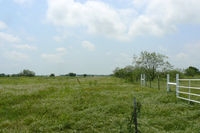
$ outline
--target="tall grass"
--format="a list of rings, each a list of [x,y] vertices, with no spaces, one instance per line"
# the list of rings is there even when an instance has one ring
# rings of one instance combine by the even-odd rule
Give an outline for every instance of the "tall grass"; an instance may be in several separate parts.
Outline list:
[[[184,101],[180,100],[175,97],[175,92],[167,93],[165,88],[158,89],[145,87],[146,88],[142,88],[137,84],[129,83],[124,80],[112,77],[93,77],[79,78],[80,84],[78,83],[76,78],[58,77],[32,77],[28,78],[22,77],[18,77],[14,78],[10,77],[11,78],[0,78],[0,132],[103,132],[127,132],[129,131],[127,127],[131,113],[133,110],[133,97],[136,97],[141,104],[141,113],[138,120],[139,126],[139,130],[143,133],[162,133],[168,132],[181,133],[188,133],[190,132],[199,133],[200,129],[199,122],[200,124],[200,104],[195,104],[191,105]]]

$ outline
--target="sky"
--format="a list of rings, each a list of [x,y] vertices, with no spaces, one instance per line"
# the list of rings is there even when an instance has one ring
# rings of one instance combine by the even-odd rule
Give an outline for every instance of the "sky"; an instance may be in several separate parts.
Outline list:
[[[124,67],[132,64],[133,55],[138,55],[141,51],[158,52],[168,56],[171,64],[176,68],[186,68],[189,66],[194,66],[200,69],[200,7],[200,0],[108,0],[0,0],[0,73],[18,73],[24,69],[28,69],[33,71],[37,74],[47,74],[54,73],[57,75],[72,72],[83,74],[111,74],[116,67]]]

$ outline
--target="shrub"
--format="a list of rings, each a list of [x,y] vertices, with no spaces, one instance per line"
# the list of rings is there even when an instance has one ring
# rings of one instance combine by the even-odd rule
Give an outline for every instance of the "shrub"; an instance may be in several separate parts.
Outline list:
[[[48,76],[51,77],[55,77],[55,75],[56,74],[52,73]]]
[[[24,70],[17,75],[22,76],[26,76],[31,77],[35,76],[35,72],[31,71],[27,69]]]
[[[1,72],[0,77],[6,77],[6,76],[3,72],[2,74]]]
[[[72,72],[67,75],[68,76],[75,77],[76,75],[76,73],[72,73]]]
[[[189,67],[185,70],[185,74],[188,76],[194,76],[199,74],[200,73],[199,69],[198,69],[195,67],[191,66]]]

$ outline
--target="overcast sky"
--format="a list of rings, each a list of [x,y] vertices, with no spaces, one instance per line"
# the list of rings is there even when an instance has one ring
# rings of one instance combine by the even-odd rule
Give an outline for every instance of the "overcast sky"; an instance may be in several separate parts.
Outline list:
[[[132,58],[134,54],[138,54],[143,50],[159,52],[168,56],[171,63],[176,68],[185,68],[191,65],[200,68],[200,0],[0,0],[0,73],[17,73],[24,69],[29,69],[34,71],[38,74],[48,74],[52,73],[59,74],[65,74],[71,72],[79,73],[102,74],[110,74],[117,67],[123,67],[132,63]]]

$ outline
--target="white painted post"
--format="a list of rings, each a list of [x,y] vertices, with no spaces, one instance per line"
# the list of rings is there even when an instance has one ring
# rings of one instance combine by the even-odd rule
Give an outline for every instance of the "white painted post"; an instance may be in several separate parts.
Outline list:
[[[169,84],[170,79],[170,75],[168,73],[167,76],[167,92],[170,92],[170,88],[168,82]]]
[[[141,76],[141,88],[142,86],[142,82],[143,84],[142,77],[142,73]]]
[[[191,85],[191,80],[189,80],[189,101],[191,98],[190,94],[191,92],[191,87],[190,89]],[[190,101],[189,102],[190,104]]]
[[[176,74],[176,95],[178,98],[179,94],[179,74]]]
[[[145,77],[146,77],[144,73],[143,77],[144,81],[144,88],[145,86]]]

